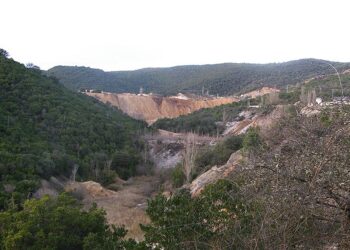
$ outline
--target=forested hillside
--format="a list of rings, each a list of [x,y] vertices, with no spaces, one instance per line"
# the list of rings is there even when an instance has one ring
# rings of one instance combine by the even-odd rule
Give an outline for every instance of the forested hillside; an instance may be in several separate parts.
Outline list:
[[[92,179],[104,183],[114,178],[116,172],[124,178],[134,174],[134,169],[140,158],[138,153],[142,144],[136,138],[135,133],[146,125],[142,122],[136,121],[128,117],[117,110],[110,108],[87,96],[69,91],[55,80],[44,76],[38,68],[27,68],[23,65],[7,57],[7,53],[1,53],[0,58],[0,179],[0,210],[8,206],[10,200],[16,203],[29,196],[38,188],[39,178],[48,178],[54,175],[64,175],[69,177],[74,169],[78,170],[76,179]]]
[[[71,176],[72,170],[78,169],[77,180],[92,179],[106,184],[117,175],[126,178],[134,174],[135,165],[141,161],[140,153],[144,150],[142,141],[137,138],[138,130],[145,128],[145,124],[131,119],[118,111],[106,106],[87,96],[67,90],[55,80],[42,75],[41,71],[34,67],[29,68],[10,59],[0,50],[0,243],[0,249],[147,249],[210,249],[349,249],[349,201],[350,194],[349,171],[350,111],[347,103],[330,105],[308,106],[320,110],[311,117],[302,112],[306,103],[302,101],[297,105],[285,105],[297,103],[308,92],[327,99],[330,92],[339,97],[338,79],[333,75],[316,79],[300,86],[294,86],[290,92],[282,92],[200,111],[172,120],[160,120],[153,126],[180,131],[215,134],[225,122],[242,119],[240,112],[253,104],[256,111],[267,115],[273,113],[274,106],[289,106],[268,130],[250,129],[243,135],[229,137],[215,145],[198,150],[192,160],[194,168],[190,169],[189,176],[196,178],[209,172],[222,173],[221,179],[214,180],[195,196],[184,186],[174,191],[169,197],[159,194],[148,201],[146,212],[151,222],[140,226],[146,237],[140,242],[125,238],[127,232],[122,228],[107,224],[106,213],[95,206],[85,210],[77,200],[64,193],[54,197],[45,196],[40,199],[30,199],[38,186],[40,178],[48,178],[55,175]],[[184,162],[175,168],[170,180],[179,187],[184,183]],[[345,96],[349,93],[349,75],[343,74],[342,80]],[[230,167],[232,172],[222,172],[222,166]],[[238,156],[244,160],[231,161]]]
[[[143,87],[144,91],[162,94],[174,94],[180,92],[192,92],[198,94],[209,91],[209,94],[230,95],[235,93],[247,91],[262,86],[284,86],[288,84],[294,84],[318,75],[334,73],[334,70],[322,60],[312,59],[303,59],[283,63],[259,64],[225,63],[226,64],[180,66],[168,68],[150,68],[131,71],[123,71],[105,72],[101,70],[83,67],[57,66],[47,71],[48,75],[57,77],[66,87],[77,90],[81,88],[98,89],[110,92],[129,92],[138,93],[140,88]],[[339,63],[333,62],[331,63],[341,71],[350,68],[350,63]]]

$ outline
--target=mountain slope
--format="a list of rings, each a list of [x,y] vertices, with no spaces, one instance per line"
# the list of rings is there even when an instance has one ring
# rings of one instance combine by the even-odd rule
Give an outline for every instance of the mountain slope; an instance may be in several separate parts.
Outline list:
[[[12,197],[16,202],[26,197],[38,187],[38,178],[47,178],[53,175],[64,175],[69,176],[74,168],[78,168],[77,177],[98,180],[102,182],[113,175],[105,170],[106,163],[112,158],[112,154],[118,151],[125,157],[137,157],[135,137],[134,135],[138,129],[146,125],[142,122],[136,121],[117,111],[105,106],[94,99],[81,94],[71,92],[54,80],[42,75],[41,71],[37,69],[29,69],[13,60],[0,55],[0,171],[0,210],[6,206],[8,201]],[[111,165],[118,173],[118,166]]]
[[[284,63],[258,64],[230,63],[210,65],[199,65],[179,66],[168,68],[150,68],[131,71],[119,71],[105,72],[101,70],[83,67],[57,66],[47,71],[48,75],[56,77],[67,87],[73,89],[88,88],[120,93],[127,92],[138,93],[142,86],[146,92],[155,92],[161,94],[174,94],[180,92],[191,92],[199,94],[203,91],[207,91],[211,94],[228,95],[253,89],[262,86],[284,86],[288,84],[294,84],[318,75],[334,73],[333,69],[322,60],[312,59],[303,59]],[[341,63],[333,62],[331,63],[341,71],[350,68],[350,63]]]
[[[118,108],[133,118],[143,120],[150,124],[154,123],[157,120],[163,118],[174,118],[184,114],[188,114],[199,109],[213,107],[238,101],[238,99],[233,97],[208,98],[200,98],[196,96],[188,96],[180,94],[176,96],[165,97],[154,95],[138,95],[126,93],[127,94],[105,93],[87,93],[86,94],[95,98],[105,103],[108,103]]]

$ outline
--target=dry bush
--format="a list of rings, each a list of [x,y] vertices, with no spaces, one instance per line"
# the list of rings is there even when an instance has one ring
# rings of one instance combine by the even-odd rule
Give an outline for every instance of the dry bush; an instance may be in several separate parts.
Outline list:
[[[246,248],[283,249],[289,248],[314,249],[329,247],[338,247],[346,250],[350,245],[349,233],[350,207],[350,113],[348,108],[344,107],[325,111],[321,116],[308,118],[299,116],[289,117],[281,120],[265,137],[265,146],[249,154],[246,161],[232,178],[236,181],[243,181],[244,183],[242,191],[247,200],[260,201],[264,209],[260,216],[261,222],[257,223],[256,228],[250,239],[246,241]]]

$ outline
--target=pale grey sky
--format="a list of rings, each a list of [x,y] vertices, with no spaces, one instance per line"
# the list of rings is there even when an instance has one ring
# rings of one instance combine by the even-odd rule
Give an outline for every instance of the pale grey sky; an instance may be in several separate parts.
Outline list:
[[[218,0],[80,0],[0,0],[1,13],[0,18],[0,47],[8,50],[13,58],[23,63],[32,62],[43,69],[47,69],[56,65],[81,65],[110,70],[127,70],[148,67],[163,67],[190,64],[209,64],[227,62],[248,62],[255,63],[278,62],[311,57],[336,61],[350,61],[350,0],[233,0],[229,1]]]

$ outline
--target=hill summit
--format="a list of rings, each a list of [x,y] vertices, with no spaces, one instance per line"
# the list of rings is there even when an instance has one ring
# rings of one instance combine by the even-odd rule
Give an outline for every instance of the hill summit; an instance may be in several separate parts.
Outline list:
[[[76,90],[83,88],[92,89],[97,89],[109,92],[122,93],[126,92],[133,93],[138,93],[141,88],[146,92],[151,92],[166,95],[174,95],[178,93],[210,94],[223,96],[244,93],[263,86],[276,87],[280,87],[301,82],[319,75],[334,73],[334,70],[328,65],[329,61],[314,59],[302,59],[281,63],[259,64],[235,63],[230,63],[207,65],[195,65],[179,66],[167,68],[150,68],[131,71],[116,71],[106,72],[102,70],[85,67],[57,66],[50,69],[46,74],[56,77],[67,87]],[[350,68],[350,63],[345,63],[331,62],[340,72]]]

